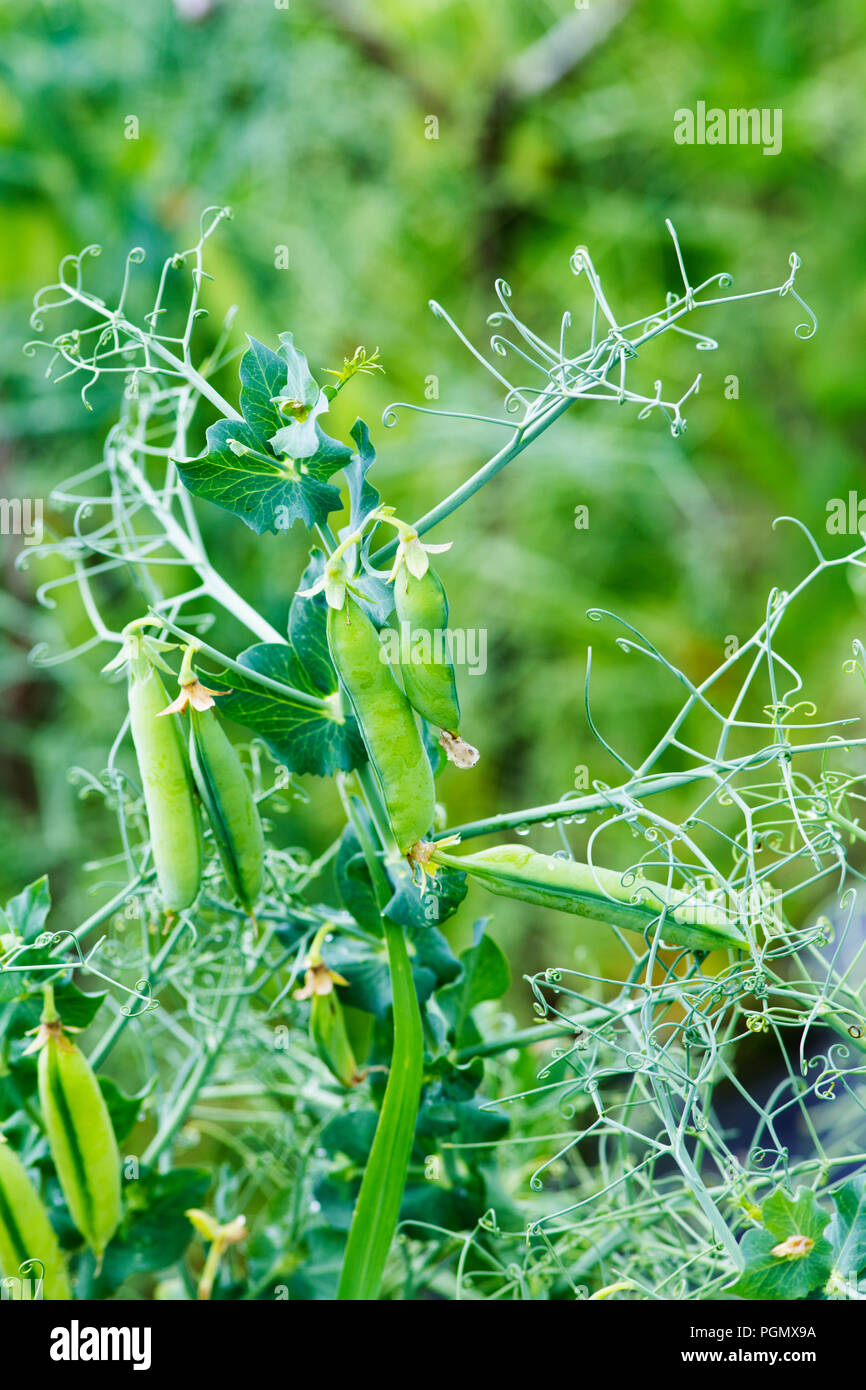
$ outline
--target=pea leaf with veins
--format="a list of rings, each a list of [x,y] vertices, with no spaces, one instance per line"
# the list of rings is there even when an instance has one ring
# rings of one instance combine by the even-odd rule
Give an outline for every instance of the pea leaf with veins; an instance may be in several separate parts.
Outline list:
[[[181,479],[189,491],[231,512],[257,533],[287,531],[299,519],[310,530],[342,506],[339,489],[328,480],[352,459],[352,449],[326,435],[316,422],[315,401],[305,416],[303,436],[286,436],[279,402],[286,391],[311,394],[305,384],[306,359],[292,346],[290,334],[282,334],[281,352],[275,353],[253,338],[240,366],[242,420],[219,419],[206,430],[207,450],[196,458],[175,461]],[[293,442],[297,451],[284,458],[272,441],[282,437],[283,443]]]

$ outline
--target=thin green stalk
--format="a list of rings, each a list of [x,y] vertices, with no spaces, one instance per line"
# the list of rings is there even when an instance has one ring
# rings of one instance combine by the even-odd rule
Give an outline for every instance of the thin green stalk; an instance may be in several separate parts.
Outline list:
[[[221,1020],[219,1032],[213,1043],[201,1052],[180,1087],[156,1134],[142,1156],[142,1162],[148,1165],[153,1164],[169,1145],[212,1070],[231,1031],[238,1008],[243,994],[239,990],[232,995]]]
[[[545,1024],[540,1024],[482,1041],[458,1050],[454,1056],[458,1066],[478,1057],[494,1056],[511,1049],[531,1045],[538,1041],[559,1039],[565,1041],[573,1037],[576,1031],[594,1026],[620,1021],[642,1010],[647,1002],[642,998],[637,1000],[631,1000],[622,1005],[604,1005],[591,1009],[567,1022],[562,1020]],[[653,1002],[655,1007],[675,1002],[681,998],[679,991],[673,991],[668,995],[662,994]]]
[[[393,992],[394,1043],[389,1077],[375,1135],[349,1233],[337,1297],[340,1301],[376,1300],[399,1216],[414,1136],[423,1067],[423,1039],[421,1018],[403,928],[383,917]]]
[[[683,772],[638,776],[621,785],[580,797],[567,797],[553,803],[495,815],[461,825],[447,827],[431,836],[435,842],[457,834],[464,840],[547,820],[554,820],[619,808],[666,791],[678,789],[705,778],[715,778],[721,789],[723,773],[731,776],[765,766],[779,755],[779,747],[772,747],[743,758],[724,763],[705,763]],[[788,747],[791,755],[823,751],[823,744],[805,743]],[[831,810],[829,816],[861,838],[866,840],[866,832]],[[847,739],[845,747],[863,746],[866,740]]]
[[[318,697],[272,678],[238,662],[179,626],[154,607],[149,612],[169,631],[195,647],[197,651],[241,675],[246,679],[273,691],[293,703],[322,712],[334,718],[334,701],[324,697]]]
[[[644,786],[628,784],[583,797],[575,797],[510,813],[502,813],[454,827],[448,827],[434,834],[431,838],[436,842],[457,834],[464,840],[543,821],[574,817],[624,806],[635,800],[642,800],[652,795],[685,786],[709,774],[710,768],[702,768],[661,777],[655,777]]]
[[[717,1206],[710,1196],[687,1150],[665,1085],[653,1077],[652,1085],[657,1104],[669,1136],[671,1153],[717,1240],[729,1257],[737,1270],[742,1268],[743,1258],[736,1240]]]
[[[383,915],[382,920],[388,955],[392,989],[394,1039],[389,1075],[370,1155],[367,1162],[347,1242],[337,1296],[340,1301],[371,1301],[377,1299],[387,1259],[397,1225],[413,1143],[422,1081],[424,1048],[422,1022],[403,928]],[[363,824],[355,811],[351,794],[343,798],[357,831],[367,861],[380,911],[390,898],[390,887]]]
[[[560,416],[573,406],[579,397],[573,396],[559,399],[528,426],[517,429],[510,442],[505,446],[450,495],[416,522],[413,528],[420,537],[445,519],[471,498],[493,477],[524,450]],[[396,537],[372,556],[372,563],[381,565],[394,556],[400,537]]]
[[[98,1068],[112,1049],[121,1034],[130,1020],[130,1016],[121,1012],[115,1018],[90,1055],[90,1062],[94,1069]],[[151,988],[159,979],[163,968],[181,936],[188,928],[184,920],[179,920],[148,968],[146,979]]]

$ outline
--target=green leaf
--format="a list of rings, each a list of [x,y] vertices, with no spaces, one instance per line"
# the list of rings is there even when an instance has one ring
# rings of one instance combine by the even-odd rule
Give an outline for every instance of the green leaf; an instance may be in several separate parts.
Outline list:
[[[220,419],[206,431],[208,450],[204,455],[189,460],[175,461],[181,479],[190,492],[231,512],[242,520],[257,534],[288,531],[298,519],[310,529],[326,520],[327,516],[342,505],[339,489],[326,481],[351,458],[351,450],[318,431],[318,447],[312,456],[296,462],[277,460],[267,440],[262,440],[247,422]]]
[[[354,828],[350,825],[344,830],[335,864],[335,878],[338,893],[343,904],[360,926],[375,935],[382,935],[381,917],[366,862]]]
[[[500,1111],[482,1109],[475,1095],[483,1080],[484,1066],[481,1059],[476,1059],[468,1066],[459,1068],[446,1059],[438,1059],[430,1069],[432,1079],[426,1090],[418,1118],[417,1135],[423,1146],[428,1151],[445,1141],[461,1144],[485,1143],[503,1138],[508,1129],[508,1118]],[[489,1160],[490,1154],[478,1156]],[[467,1154],[466,1161],[471,1163],[471,1155]]]
[[[118,1144],[122,1144],[136,1124],[143,1102],[151,1088],[150,1084],[136,1096],[127,1096],[119,1088],[114,1081],[107,1077],[98,1076],[98,1084],[105,1100]]]
[[[43,875],[10,899],[0,917],[0,933],[13,932],[26,940],[30,940],[42,933],[51,905],[48,877]]]
[[[349,520],[341,535],[359,529],[367,517],[380,505],[381,497],[378,491],[369,481],[366,476],[376,457],[370,438],[368,426],[359,418],[355,422],[350,433],[358,449],[351,461],[344,469],[349,495]],[[364,537],[363,547],[365,555],[370,548],[374,531]]]
[[[118,1234],[110,1243],[105,1254],[103,1268],[99,1279],[97,1296],[104,1297],[107,1291],[115,1291],[130,1274],[165,1269],[180,1258],[195,1233],[184,1211],[202,1205],[211,1181],[211,1175],[204,1169],[180,1168],[163,1172],[142,1168],[139,1177],[123,1184],[128,1214]]]
[[[386,861],[384,866],[394,894],[383,911],[391,920],[413,930],[441,925],[456,912],[467,893],[466,875],[459,871],[440,869],[435,876],[428,876],[423,890],[415,880],[410,866],[402,860],[393,864]]]
[[[324,1151],[333,1158],[342,1154],[361,1169],[365,1166],[373,1142],[378,1116],[375,1111],[357,1110],[336,1116],[325,1125],[319,1137],[319,1143]]]
[[[833,1196],[836,1211],[826,1231],[826,1236],[834,1251],[834,1268],[844,1277],[857,1277],[866,1271],[866,1178],[860,1176],[850,1181]]]
[[[313,548],[306,568],[290,604],[287,627],[288,640],[305,672],[311,691],[329,696],[338,689],[338,678],[331,658],[327,635],[327,620],[328,606],[323,593],[318,593],[311,598],[302,597],[302,592],[312,588],[322,574],[325,557],[319,549]]]
[[[55,1003],[62,1023],[67,1028],[84,1030],[92,1023],[102,1003],[107,996],[107,991],[85,993],[70,981],[54,984]],[[16,1010],[14,1032],[35,1028],[40,1021],[43,1008],[43,1001],[41,993],[22,1001]],[[82,1050],[88,1050],[86,1043]]]
[[[486,934],[487,919],[481,919],[474,924],[473,945],[461,954],[460,959],[463,970],[461,978],[438,991],[436,998],[439,1006],[449,1023],[454,1046],[461,1046],[468,1041],[464,1036],[473,1009],[482,1001],[501,998],[510,986],[510,970],[506,957],[491,937]]]
[[[328,776],[339,770],[348,771],[362,763],[366,755],[355,721],[349,714],[340,722],[323,711],[300,703],[244,677],[236,671],[222,673],[216,678],[232,686],[231,693],[220,698],[220,710],[261,737],[276,758],[294,772]],[[259,644],[241,653],[238,658],[242,666],[299,689],[309,689],[309,682],[291,647],[283,644]]]
[[[833,1252],[829,1241],[821,1235],[831,1218],[818,1204],[814,1194],[804,1187],[792,1198],[779,1189],[764,1202],[762,1208],[763,1228],[746,1231],[739,1245],[744,1262],[743,1271],[728,1291],[743,1298],[755,1300],[793,1300],[806,1298],[809,1293],[824,1286],[831,1272]],[[805,1237],[813,1242],[811,1249],[804,1255],[777,1255],[773,1250],[794,1235]]]
[[[307,1237],[307,1256],[300,1268],[294,1269],[283,1278],[276,1274],[272,1283],[287,1285],[290,1300],[294,1302],[301,1301],[330,1302],[334,1301],[345,1248],[345,1235],[343,1231],[322,1225],[310,1231]],[[273,1293],[266,1293],[263,1298],[273,1299]]]
[[[305,356],[293,347],[291,334],[282,334],[280,353],[275,353],[253,338],[240,364],[242,420],[219,419],[206,430],[207,450],[198,458],[176,461],[179,475],[189,491],[237,515],[257,533],[286,531],[299,519],[310,529],[342,506],[339,490],[327,480],[353,457],[351,449],[326,435],[316,423],[316,415],[328,406],[313,410],[320,391],[307,369]],[[275,401],[281,399],[297,400],[304,422],[296,421],[294,428],[303,432],[297,440]],[[277,438],[281,446],[275,449],[270,439]]]
[[[391,1008],[391,984],[385,943],[375,945],[343,935],[323,944],[323,957],[328,967],[343,975],[349,982],[348,988],[340,990],[341,1001],[346,1005],[372,1014],[379,1019],[387,1017]],[[453,980],[459,972],[459,965],[445,937],[434,927],[420,933],[410,948],[411,970],[419,1003],[423,1004],[440,984]]]
[[[340,722],[329,713],[298,702],[235,672],[224,672],[214,678],[232,689],[219,700],[221,710],[262,738],[274,756],[294,772],[330,776],[339,770],[348,771],[362,764],[367,757],[354,717],[346,713]],[[326,631],[327,605],[321,593],[307,600],[295,594],[290,607],[287,644],[256,644],[237,657],[242,666],[322,699],[333,695],[337,689],[337,677],[328,652]],[[310,588],[320,572],[323,557],[315,550],[299,587]]]
[[[244,418],[259,439],[265,440],[282,424],[282,417],[274,400],[285,387],[287,378],[287,364],[284,358],[248,334],[249,349],[241,359],[239,371],[241,383],[240,408]]]

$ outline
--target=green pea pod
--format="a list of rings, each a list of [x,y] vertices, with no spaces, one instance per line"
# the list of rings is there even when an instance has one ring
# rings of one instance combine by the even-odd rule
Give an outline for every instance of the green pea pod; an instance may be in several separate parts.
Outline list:
[[[454,670],[449,649],[449,606],[444,587],[437,573],[429,566],[420,580],[409,573],[407,565],[401,564],[394,583],[395,608],[400,627],[401,672],[406,693],[414,709],[431,724],[442,731],[440,741],[449,759],[459,767],[471,767],[478,761],[478,751],[459,737],[460,711]]]
[[[23,1164],[6,1141],[0,1135],[0,1273],[7,1279],[21,1278],[22,1288],[37,1285],[42,1278],[42,1298],[51,1301],[71,1300],[72,1295],[66,1268],[56,1235],[50,1223],[47,1213]]]
[[[349,1087],[359,1084],[365,1075],[358,1066],[350,1037],[350,1029],[357,1037],[358,1029],[354,1025],[354,1016],[363,1017],[354,1009],[344,1010],[337,993],[337,986],[345,986],[349,983],[342,975],[328,967],[322,956],[322,945],[331,930],[329,924],[324,924],[311,944],[306,963],[305,984],[294,992],[294,997],[300,1000],[311,999],[310,1028],[311,1037],[323,1062],[342,1084]]]
[[[346,1087],[357,1086],[364,1078],[364,1074],[357,1061],[349,1036],[344,1009],[338,997],[336,989],[332,988],[327,992],[313,994],[310,1022],[311,1037],[322,1060],[336,1078]]]
[[[264,874],[264,835],[254,795],[240,759],[213,708],[197,709],[190,704],[190,756],[195,782],[207,812],[226,877],[233,892],[248,912],[252,911],[262,890]]]
[[[392,829],[400,851],[406,854],[428,831],[433,819],[435,800],[433,776],[412,708],[385,659],[376,629],[367,614],[347,595],[343,608],[328,610],[328,639],[334,665],[350,699],[373,768],[382,792]]]
[[[154,864],[161,895],[167,908],[174,911],[189,907],[197,896],[201,880],[203,859],[200,821],[183,741],[174,719],[160,717],[169,700],[157,670],[144,657],[138,656],[130,662],[129,706],[131,727],[141,778],[150,832]]]
[[[39,1037],[38,1082],[39,1098],[51,1154],[72,1220],[100,1260],[121,1219],[120,1160],[112,1122],[96,1077],[86,1057],[67,1036],[49,1002],[45,1011]]]
[[[543,855],[524,846],[502,845],[472,855],[454,856],[432,848],[432,861],[463,870],[495,894],[560,910],[642,933],[653,926],[666,905],[666,913],[662,931],[663,940],[692,949],[743,948],[748,944],[738,924],[728,920],[720,904],[692,899],[687,894],[645,880],[624,886],[621,874],[558,856]]]

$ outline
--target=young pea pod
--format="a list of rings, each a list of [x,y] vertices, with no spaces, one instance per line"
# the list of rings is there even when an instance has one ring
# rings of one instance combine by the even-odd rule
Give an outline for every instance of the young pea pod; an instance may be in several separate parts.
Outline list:
[[[160,713],[168,718],[189,708],[190,720],[189,754],[194,782],[206,810],[227,881],[232,891],[247,911],[251,913],[264,885],[264,835],[254,795],[238,755],[227,736],[215,711],[214,697],[228,692],[209,689],[198,680],[192,662],[194,644],[186,647],[179,677],[180,695]]]
[[[395,608],[400,627],[401,671],[405,690],[411,704],[422,717],[441,731],[439,740],[449,759],[459,767],[472,767],[478,760],[478,751],[459,737],[460,712],[454,668],[451,660],[448,601],[440,578],[430,565],[420,579],[413,576],[406,564],[400,564],[394,583]]]
[[[355,1010],[345,1011],[337,994],[337,986],[346,986],[348,982],[337,972],[328,968],[321,955],[321,941],[328,929],[324,927],[312,944],[307,959],[304,986],[294,992],[295,999],[311,999],[310,1026],[311,1037],[322,1060],[335,1077],[346,1087],[358,1085],[366,1075],[357,1063],[349,1033],[347,1013],[356,1014]]]
[[[21,1279],[23,1288],[37,1286],[42,1279],[41,1297],[50,1301],[70,1300],[72,1295],[66,1268],[56,1235],[51,1225],[46,1211],[22,1163],[8,1143],[0,1135],[0,1271],[5,1279]]]
[[[374,624],[348,594],[342,608],[328,610],[328,641],[334,665],[350,699],[373,768],[380,786],[393,832],[401,852],[406,853],[427,833],[433,820],[435,796],[432,772],[411,705],[385,660]]]
[[[183,741],[173,718],[159,718],[169,700],[157,670],[142,653],[130,659],[129,705],[131,729],[142,783],[158,885],[166,908],[175,911],[189,907],[197,896],[201,881],[203,857],[200,818]]]
[[[100,1260],[122,1217],[119,1152],[109,1112],[95,1075],[86,1057],[63,1030],[48,988],[46,992],[46,1005],[36,1044],[39,1049],[38,1068],[38,1092],[50,1150],[72,1220]]]
[[[264,874],[264,835],[254,795],[239,756],[227,736],[213,707],[200,710],[191,704],[190,756],[195,782],[207,812],[226,878],[233,892],[247,911],[251,913],[262,890]]]
[[[502,845],[474,854],[456,857],[433,847],[428,859],[464,871],[495,894],[571,913],[641,933],[654,926],[665,909],[662,937],[667,942],[693,949],[746,948],[747,942],[738,924],[727,918],[722,906],[645,880],[624,886],[621,874],[562,857],[544,855],[524,846]]]

